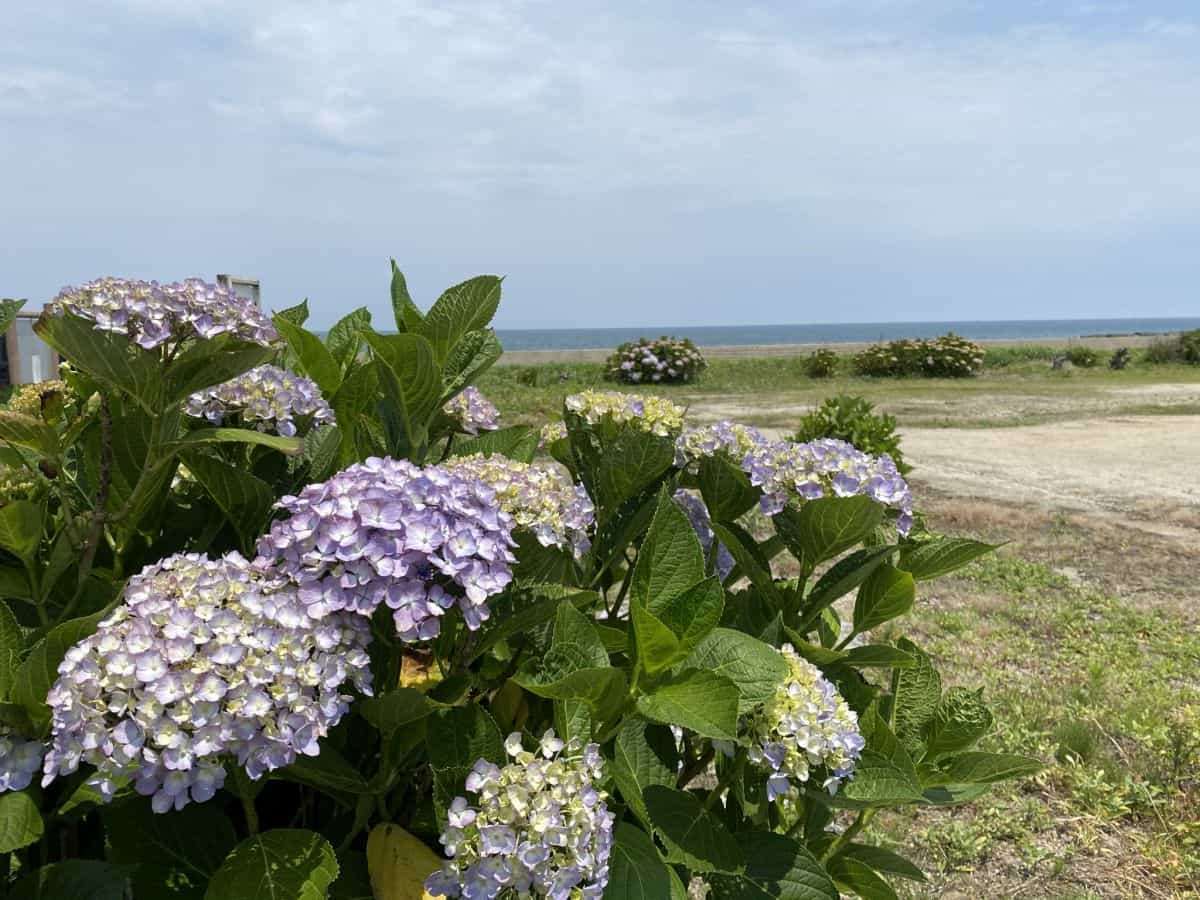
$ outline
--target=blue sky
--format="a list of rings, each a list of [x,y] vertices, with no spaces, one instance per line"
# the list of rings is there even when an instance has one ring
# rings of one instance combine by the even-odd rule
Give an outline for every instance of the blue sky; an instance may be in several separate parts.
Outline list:
[[[63,285],[106,274],[170,279],[227,271],[261,277],[266,304],[280,308],[308,295],[318,325],[362,304],[387,321],[388,256],[397,257],[423,305],[453,281],[486,271],[507,275],[501,327],[637,326],[744,323],[1198,315],[1200,272],[1200,8],[1192,2],[1032,0],[820,0],[743,6],[732,2],[408,2],[404,0],[37,0],[6,0],[0,38],[0,294],[46,300]]]

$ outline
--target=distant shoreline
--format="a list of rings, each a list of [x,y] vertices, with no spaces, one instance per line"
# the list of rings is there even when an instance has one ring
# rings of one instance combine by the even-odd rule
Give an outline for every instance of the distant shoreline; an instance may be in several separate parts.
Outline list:
[[[1168,337],[1179,332],[1132,332],[1121,334],[1102,334],[1073,337],[982,339],[975,342],[988,347],[1042,346],[1053,347],[1084,346],[1099,350],[1114,350],[1120,347],[1142,348],[1161,338]],[[787,344],[768,344],[705,346],[701,348],[704,355],[710,358],[784,357],[808,354],[819,349],[828,349],[840,353],[856,353],[877,342],[873,341],[814,342]],[[612,352],[612,347],[606,348],[525,350],[505,351],[498,365],[530,365],[551,363],[603,362]]]

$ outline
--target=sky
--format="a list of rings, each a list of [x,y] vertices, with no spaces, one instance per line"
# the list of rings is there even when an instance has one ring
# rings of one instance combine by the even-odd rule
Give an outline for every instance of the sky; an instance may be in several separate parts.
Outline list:
[[[506,275],[498,327],[529,328],[1200,315],[1200,7],[1189,0],[990,0],[816,0],[742,5],[731,0],[524,0],[466,3],[438,0],[5,0],[0,40],[0,294],[45,302],[63,286],[110,274],[166,280],[224,272],[260,278],[265,305],[280,309],[308,296],[316,327],[365,304],[381,328],[390,321],[389,258],[396,257],[419,304],[427,305],[448,285],[482,272]]]

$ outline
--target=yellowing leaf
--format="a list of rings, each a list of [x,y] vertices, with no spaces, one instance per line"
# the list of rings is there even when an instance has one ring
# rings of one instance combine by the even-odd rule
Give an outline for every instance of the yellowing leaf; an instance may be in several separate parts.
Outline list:
[[[368,870],[375,900],[437,900],[434,896],[424,890],[424,880],[442,865],[442,860],[421,841],[397,825],[384,823],[375,827],[368,836],[367,851]]]

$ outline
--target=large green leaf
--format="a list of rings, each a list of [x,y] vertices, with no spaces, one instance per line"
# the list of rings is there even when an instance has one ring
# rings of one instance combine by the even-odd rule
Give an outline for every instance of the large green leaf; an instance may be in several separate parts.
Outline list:
[[[397,331],[402,332],[414,332],[419,329],[423,320],[422,314],[410,296],[405,278],[394,259],[391,259],[391,297]]]
[[[924,874],[917,866],[905,858],[892,851],[882,847],[864,844],[853,843],[846,845],[837,856],[854,859],[866,864],[878,872],[920,882],[926,881]]]
[[[44,516],[44,509],[41,505],[28,500],[14,500],[0,508],[0,546],[26,561],[32,561],[41,542]]]
[[[210,339],[195,341],[176,357],[165,370],[163,377],[163,391],[164,407],[181,402],[193,393],[231,379],[267,362],[276,355],[276,348],[239,340],[226,333]]]
[[[1035,774],[1045,767],[1041,761],[1033,758],[1015,755],[970,751],[954,757],[945,762],[936,774],[923,778],[924,786],[970,784],[988,784]]]
[[[654,724],[635,716],[629,718],[623,723],[615,741],[611,771],[622,797],[637,816],[646,824],[651,824],[643,799],[643,792],[650,784],[674,788],[679,756],[673,735],[666,726]]]
[[[933,579],[957,570],[977,558],[995,550],[998,545],[992,545],[968,539],[944,537],[902,547],[899,567],[911,573],[915,580],[920,581]]]
[[[644,831],[627,822],[617,823],[614,833],[614,841],[610,857],[609,881],[602,900],[665,900],[671,895],[671,873],[661,858],[651,838]]]
[[[672,470],[674,459],[674,445],[671,439],[652,434],[629,424],[617,425],[603,422],[589,426],[580,417],[568,412],[564,416],[570,438],[573,466],[597,506],[599,527],[602,532],[611,517],[617,516],[627,502],[651,489]]]
[[[552,642],[549,651],[522,668],[513,678],[522,687],[539,696],[560,700],[583,700],[598,708],[607,708],[625,693],[625,677],[622,671],[610,666],[606,649],[592,622],[570,603],[563,601],[558,605]]]
[[[16,319],[18,313],[27,301],[24,299],[0,298],[0,334],[6,333]]]
[[[869,748],[864,750],[856,765],[853,777],[843,786],[840,798],[847,801],[854,801],[851,805],[867,807],[875,806],[882,807],[896,806],[920,801],[922,789],[912,770],[911,762],[906,766],[876,750]]]
[[[147,351],[129,342],[125,336],[95,329],[90,321],[68,314],[57,316],[44,313],[34,326],[34,331],[67,361],[106,386],[125,393],[152,415],[163,409],[164,401],[160,356],[157,352]]]
[[[804,601],[803,612],[799,628],[805,630],[816,620],[820,612],[838,599],[858,587],[872,575],[875,571],[896,549],[891,546],[863,548],[848,555],[834,564],[822,575]]]
[[[45,701],[48,691],[58,677],[57,668],[68,650],[77,643],[94,632],[101,616],[96,615],[68,620],[52,629],[43,639],[36,644],[16,672],[12,698],[14,702],[25,708],[35,726],[43,727],[49,723],[50,713]]]
[[[500,596],[490,600],[491,616],[479,641],[468,658],[469,663],[482,656],[503,640],[528,631],[555,618],[560,605],[565,601],[581,609],[597,605],[600,600],[599,594],[589,591],[580,591],[558,584],[526,583],[509,586]]]
[[[391,444],[390,450],[396,455],[405,456],[414,448],[422,447],[426,442],[429,423],[434,413],[438,411],[441,392],[441,383],[432,348],[424,337],[409,334],[383,335],[366,332],[365,337],[381,367],[379,371],[384,389],[384,422]]]
[[[14,686],[16,673],[19,668],[24,645],[23,631],[7,603],[0,601],[0,701],[7,701]]]
[[[273,322],[298,359],[305,375],[314,381],[326,397],[332,397],[340,385],[342,377],[341,366],[330,351],[317,335],[298,325],[277,316]]]
[[[0,853],[6,854],[27,846],[39,840],[43,833],[44,827],[41,815],[34,800],[25,791],[14,791],[0,794]]]
[[[661,837],[669,852],[668,861],[678,862],[697,872],[716,872],[739,873],[745,869],[745,855],[724,824],[692,794],[659,785],[650,785],[644,790],[643,799],[655,831]]]
[[[937,706],[933,717],[927,725],[925,759],[931,760],[943,755],[960,752],[968,749],[991,730],[993,723],[993,716],[982,700],[982,690],[973,691],[962,688],[955,688],[948,691]]]
[[[897,893],[882,877],[862,861],[847,857],[838,857],[829,864],[829,871],[839,886],[866,900],[899,900]]]
[[[832,558],[861,542],[871,535],[882,520],[883,507],[867,496],[827,497],[804,502],[799,508],[787,507],[773,517],[776,530],[805,572],[811,572],[819,563]]]
[[[746,472],[739,466],[724,458],[713,456],[702,459],[699,467],[698,482],[701,493],[711,518],[718,521],[733,522],[753,507],[762,492],[752,485]]]
[[[778,603],[778,590],[773,579],[770,563],[755,540],[746,530],[736,523],[713,521],[712,527],[717,540],[724,544],[737,563],[737,567],[763,595],[774,603]],[[737,578],[735,573],[730,579]]]
[[[657,613],[705,577],[703,549],[695,532],[682,509],[672,501],[668,490],[664,488],[659,493],[655,511],[645,540],[639,551],[630,586],[629,595],[631,604],[640,604]]]
[[[303,448],[303,441],[298,438],[271,434],[251,429],[217,427],[192,430],[180,440],[167,445],[167,451],[177,451],[206,444],[242,444],[267,447],[289,455],[298,454]]]
[[[914,666],[896,671],[894,679],[895,687],[892,703],[895,707],[894,720],[896,735],[914,758],[922,754],[924,742],[923,733],[934,717],[941,698],[941,678],[928,655],[908,639],[901,639],[896,643],[902,651],[914,657],[917,662]]]
[[[427,745],[431,764],[438,769],[470,768],[480,758],[499,763],[505,759],[502,739],[496,724],[482,707],[472,705],[438,710],[428,718]]]
[[[745,832],[737,835],[737,841],[746,858],[746,865],[743,874],[732,876],[723,874],[711,876],[712,900],[838,900],[838,892],[828,874],[807,849],[790,838],[770,832]]]
[[[485,329],[495,314],[501,298],[501,277],[485,275],[473,278],[447,289],[426,313],[417,329],[430,343],[439,365],[445,361],[461,338],[469,332]]]
[[[650,693],[637,698],[637,710],[651,720],[688,729],[702,736],[731,741],[737,740],[737,723],[740,695],[737,685],[727,677],[709,671],[688,669],[665,680]]]
[[[249,551],[264,529],[276,499],[271,486],[244,469],[230,465],[218,459],[200,453],[184,454],[184,462],[195,479],[212,499],[238,534],[244,551]]]
[[[325,742],[317,756],[298,756],[295,762],[276,773],[276,777],[306,785],[328,793],[335,797],[346,794],[362,794],[368,791],[368,785],[361,773],[332,746]]]
[[[355,708],[368,722],[385,735],[390,735],[400,728],[425,718],[432,713],[435,707],[425,694],[415,689],[400,687],[380,695],[364,698],[356,702]]]
[[[726,677],[735,684],[739,692],[738,714],[745,714],[768,700],[788,673],[787,663],[775,648],[747,634],[729,628],[717,628],[699,643],[685,662],[684,666]]]
[[[448,355],[443,365],[443,373],[446,391],[443,397],[444,401],[475,381],[501,357],[503,352],[501,345],[491,329],[467,332]]]
[[[236,847],[213,876],[205,896],[209,900],[324,900],[339,871],[333,847],[317,833],[299,829],[279,829],[251,836]]]
[[[371,312],[365,307],[360,307],[347,314],[336,322],[328,332],[325,343],[330,354],[342,370],[354,361],[362,344],[362,336],[364,332],[371,329]]]
[[[0,410],[0,441],[20,447],[33,450],[44,456],[54,456],[59,452],[58,437],[54,429],[42,419],[9,410]]]
[[[466,456],[475,454],[492,455],[498,454],[522,462],[531,463],[537,450],[538,434],[529,426],[513,426],[506,428],[488,432],[455,444],[451,455],[457,457]]]
[[[191,804],[182,810],[156,814],[145,801],[120,804],[105,808],[102,815],[110,862],[140,866],[136,878],[141,892],[167,898],[202,897],[207,883],[237,843],[237,837],[232,823],[217,803]]]
[[[133,900],[132,868],[121,866],[97,860],[73,859],[40,867],[20,881],[8,896],[9,900],[124,900]]]
[[[858,589],[853,616],[853,629],[859,633],[866,632],[911,610],[915,599],[915,585],[912,574],[885,564],[877,567],[871,575]]]

